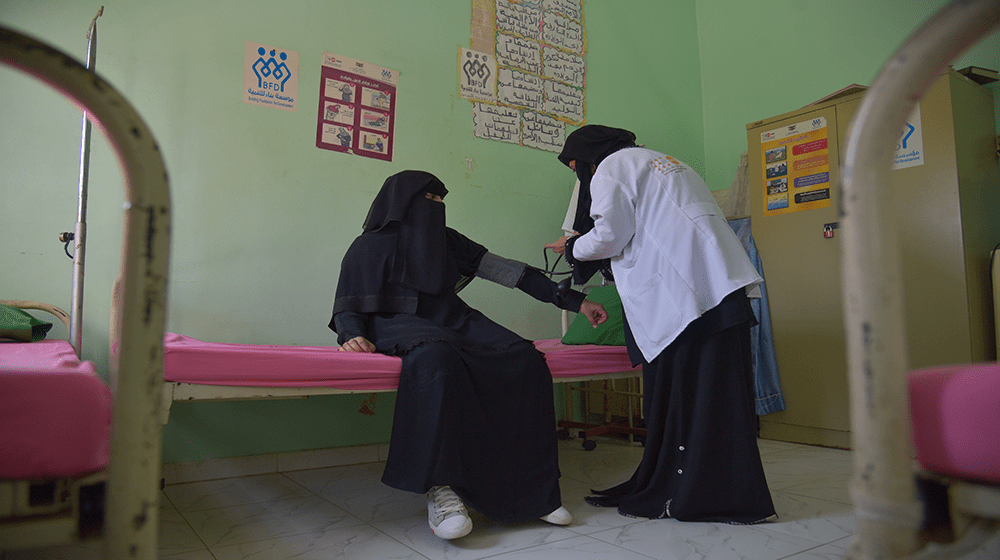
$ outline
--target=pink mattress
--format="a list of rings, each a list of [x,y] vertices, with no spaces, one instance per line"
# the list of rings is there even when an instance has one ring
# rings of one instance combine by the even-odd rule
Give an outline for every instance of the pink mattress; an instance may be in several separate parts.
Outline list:
[[[283,387],[328,387],[361,391],[393,390],[397,387],[401,364],[400,358],[382,355],[340,351],[337,347],[253,345],[205,342],[178,334],[168,333],[165,338],[164,377],[166,381],[211,385]],[[624,347],[598,346],[570,346],[561,344],[558,340],[535,341],[536,347],[543,352],[554,378],[590,376],[633,370]]]
[[[996,484],[1000,483],[1000,364],[994,363],[927,368],[911,372],[908,377],[910,405],[915,447],[919,463],[928,470],[948,476]]]
[[[61,340],[45,340],[31,343],[0,342],[0,478],[20,480],[79,476],[100,470],[107,465],[109,456],[109,440],[112,414],[112,395],[102,380],[97,376],[93,363],[79,361],[69,343]]]

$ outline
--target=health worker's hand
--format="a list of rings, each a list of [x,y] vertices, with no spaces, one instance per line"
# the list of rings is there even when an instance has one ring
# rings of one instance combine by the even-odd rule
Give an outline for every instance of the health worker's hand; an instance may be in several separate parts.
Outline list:
[[[564,236],[560,238],[555,242],[546,244],[545,243],[544,247],[550,249],[559,254],[565,254],[565,246],[566,242],[569,238],[569,236]]]
[[[589,300],[585,300],[581,305],[579,313],[584,314],[594,329],[599,325],[605,323],[609,317],[609,316],[603,305],[597,302]]]
[[[340,349],[346,351],[373,353],[376,351],[375,345],[362,336],[358,336],[345,342]]]

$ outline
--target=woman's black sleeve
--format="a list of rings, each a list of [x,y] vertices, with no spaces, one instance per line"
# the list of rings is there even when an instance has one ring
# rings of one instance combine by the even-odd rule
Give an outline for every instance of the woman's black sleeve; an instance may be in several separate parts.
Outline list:
[[[559,308],[574,312],[578,312],[582,303],[586,298],[585,294],[574,290],[569,290],[561,294],[558,285],[538,270],[529,266],[525,270],[516,287],[539,301],[555,304]]]
[[[338,335],[338,344],[341,345],[350,340],[359,336],[368,338],[368,318],[366,314],[348,311],[342,311],[333,316],[330,326]]]
[[[446,240],[448,248],[451,254],[455,259],[461,275],[469,277],[474,276],[487,249],[483,246],[471,240],[455,230],[451,228],[446,228]]]

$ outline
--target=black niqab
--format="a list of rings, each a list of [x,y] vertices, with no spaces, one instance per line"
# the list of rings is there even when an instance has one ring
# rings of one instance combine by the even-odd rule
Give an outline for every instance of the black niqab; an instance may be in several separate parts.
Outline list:
[[[460,278],[456,266],[448,257],[444,204],[425,198],[427,192],[443,197],[448,193],[444,184],[432,174],[421,171],[403,171],[387,178],[371,207],[363,227],[365,233],[378,232],[394,227],[396,234],[395,250],[392,259],[388,282],[425,293],[440,294],[447,288],[453,287]]]
[[[409,170],[398,173],[387,178],[372,204],[362,228],[365,232],[378,231],[392,223],[401,223],[405,221],[416,196],[422,196],[427,192],[444,197],[448,192],[444,184],[436,177],[428,172]]]
[[[462,276],[449,251],[449,240],[457,236],[445,227],[445,204],[425,198],[427,192],[443,197],[447,192],[445,185],[432,174],[420,171],[404,171],[388,178],[373,202],[363,226],[363,233],[352,244],[342,261],[333,314],[348,311],[362,313],[413,313],[416,309],[419,292],[437,295],[453,288]]]

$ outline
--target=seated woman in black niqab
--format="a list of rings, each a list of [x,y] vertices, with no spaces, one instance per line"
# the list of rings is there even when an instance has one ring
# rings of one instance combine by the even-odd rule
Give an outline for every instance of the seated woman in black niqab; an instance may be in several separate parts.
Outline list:
[[[330,325],[344,350],[400,355],[402,364],[389,451],[382,481],[394,488],[428,495],[428,524],[437,536],[448,539],[466,536],[473,526],[462,500],[488,518],[501,522],[522,522],[540,518],[551,523],[567,525],[573,517],[561,506],[552,380],[543,356],[530,342],[494,322],[459,298],[456,289],[477,275],[568,310],[584,313],[594,326],[608,319],[605,309],[575,290],[563,293],[537,269],[498,256],[445,225],[444,184],[433,175],[419,171],[404,171],[388,178],[373,203],[360,234],[344,256]]]

